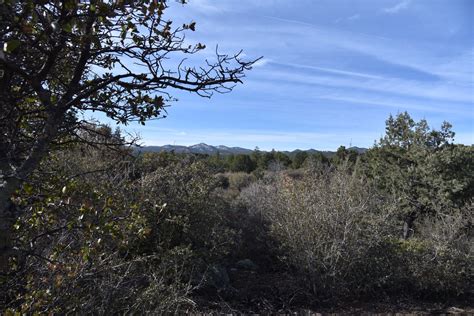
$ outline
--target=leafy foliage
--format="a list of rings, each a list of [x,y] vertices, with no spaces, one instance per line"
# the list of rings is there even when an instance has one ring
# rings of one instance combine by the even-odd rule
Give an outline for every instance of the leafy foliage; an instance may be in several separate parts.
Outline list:
[[[366,154],[368,172],[381,190],[397,198],[401,216],[405,222],[404,237],[407,238],[414,233],[414,224],[417,218],[427,215],[439,214],[452,207],[460,207],[466,203],[470,203],[474,195],[474,162],[472,158],[474,154],[474,146],[452,145],[454,134],[451,130],[451,125],[445,122],[440,130],[430,130],[425,120],[415,123],[407,113],[401,113],[396,118],[390,117],[387,121],[386,134],[375,147]]]
[[[202,163],[181,161],[164,166],[137,178],[134,161],[124,152],[119,160],[98,160],[97,157],[111,154],[107,148],[82,145],[56,154],[54,158],[43,164],[41,172],[24,185],[14,201],[24,215],[14,224],[18,253],[14,258],[12,276],[3,289],[10,299],[7,306],[15,310],[27,312],[54,312],[102,313],[135,311],[152,312],[171,312],[177,308],[192,307],[194,303],[189,298],[190,291],[199,286],[201,278],[207,266],[222,259],[232,246],[235,234],[225,223],[225,202],[214,194],[218,183]],[[41,176],[54,169],[54,175],[45,179]],[[109,165],[101,165],[100,161],[107,161]]]

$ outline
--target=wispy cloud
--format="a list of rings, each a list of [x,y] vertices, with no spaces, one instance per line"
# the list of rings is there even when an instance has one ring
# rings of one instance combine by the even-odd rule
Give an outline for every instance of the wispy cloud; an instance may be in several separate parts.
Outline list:
[[[348,21],[352,21],[357,20],[361,18],[360,14],[355,14],[347,18]]]
[[[424,105],[422,101],[414,102],[411,100],[406,100],[398,99],[392,100],[386,97],[382,98],[351,96],[346,94],[346,96],[340,96],[328,95],[318,97],[321,99],[350,103],[369,105],[392,108],[396,109],[400,111],[410,110],[414,110],[426,112],[453,113],[464,115],[474,114],[468,112],[464,110],[460,110],[454,107],[447,107],[443,104]]]
[[[433,55],[433,51],[445,50],[447,46],[441,46],[437,43],[414,43],[404,39],[398,40],[360,32],[343,30],[313,24],[301,21],[271,16],[265,16],[270,19],[287,23],[283,25],[278,25],[277,28],[293,36],[294,41],[288,44],[297,43],[301,49],[311,52],[318,52],[322,51],[330,53],[334,51],[346,50],[348,54],[362,54],[369,58],[375,59],[378,63],[385,62],[388,68],[382,70],[389,73],[396,67],[400,73],[408,74],[418,72],[418,75],[428,77],[444,76],[446,80],[458,82],[461,78],[464,82],[472,82],[472,67],[473,57],[472,49],[465,52],[459,52],[459,57],[453,57],[452,53],[443,57],[443,54]],[[266,38],[261,38],[258,43],[266,43]],[[310,33],[306,28],[308,27],[313,28]],[[268,34],[270,40],[274,40],[271,34]]]
[[[296,86],[318,86],[336,89],[343,91],[349,88],[358,90],[362,92],[374,92],[409,97],[424,98],[426,99],[465,103],[473,103],[474,97],[470,88],[446,82],[435,83],[415,81],[417,80],[391,78],[379,79],[363,78],[355,76],[328,76],[323,74],[299,72],[281,69],[277,70],[268,71],[262,79]]]
[[[358,20],[362,17],[361,16],[360,14],[355,14],[348,17],[344,17],[338,18],[333,22],[337,24],[341,22],[346,21],[350,22]]]
[[[408,8],[411,2],[411,0],[402,0],[402,1],[391,7],[385,8],[382,11],[387,14],[395,14],[399,12]]]
[[[219,2],[214,2],[207,0],[191,0],[188,5],[190,6],[190,9],[193,9],[202,13],[215,13],[225,11],[224,7],[218,5]]]
[[[262,58],[258,60],[258,61],[253,64],[253,67],[262,67],[266,65],[271,62],[271,60],[266,58]]]
[[[366,73],[350,71],[332,68],[325,67],[321,67],[291,63],[279,63],[268,61],[273,64],[287,66],[297,68],[312,70],[320,71],[328,73],[333,74],[358,77],[372,79],[383,79],[383,77],[377,75]]]
[[[307,26],[311,27],[316,28],[316,25],[309,23],[297,20],[284,18],[280,18],[280,17],[264,15],[263,17],[270,19],[277,20],[275,21],[285,22]]]

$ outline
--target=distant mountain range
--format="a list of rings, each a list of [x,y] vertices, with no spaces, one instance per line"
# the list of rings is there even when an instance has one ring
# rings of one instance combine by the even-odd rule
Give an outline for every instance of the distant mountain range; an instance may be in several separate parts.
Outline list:
[[[190,146],[172,145],[154,146],[145,146],[137,148],[137,151],[142,152],[169,152],[195,154],[206,154],[210,155],[219,154],[223,155],[240,154],[251,154],[254,150],[244,148],[240,147],[230,147],[222,145],[216,146],[209,145],[204,143],[194,145]],[[309,153],[321,153],[326,156],[330,157],[334,155],[336,151],[321,151],[313,149],[305,150],[300,150],[299,149],[292,151],[282,151],[291,156],[295,154],[300,151],[305,151]],[[357,151],[359,153],[364,153],[369,149],[365,148],[355,147],[350,147],[349,149]]]

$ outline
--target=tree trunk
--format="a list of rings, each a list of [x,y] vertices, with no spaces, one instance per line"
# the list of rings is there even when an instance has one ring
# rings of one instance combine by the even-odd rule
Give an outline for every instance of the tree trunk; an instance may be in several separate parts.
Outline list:
[[[12,231],[13,225],[20,214],[15,213],[11,199],[14,192],[20,188],[22,184],[40,164],[42,159],[47,155],[51,141],[57,136],[59,126],[67,109],[57,109],[55,112],[51,113],[46,122],[42,132],[42,136],[36,140],[32,147],[29,155],[15,171],[10,168],[0,169],[0,274],[8,271],[9,266],[8,262],[12,251]]]
[[[12,195],[19,187],[21,183],[16,179],[13,178],[8,181],[5,181],[0,188],[0,276],[9,273],[9,261],[13,248],[12,242],[13,224],[15,223],[16,217],[11,200]]]
[[[0,275],[9,271],[9,259],[13,250],[12,245],[13,226],[19,215],[11,200],[12,195],[20,188],[22,184],[40,164],[42,159],[48,154],[49,147],[52,141],[58,134],[59,127],[64,120],[64,116],[68,109],[64,105],[69,101],[70,97],[64,99],[56,105],[51,103],[51,93],[43,87],[41,81],[36,78],[27,81],[33,88],[38,96],[42,104],[48,109],[46,118],[42,130],[38,132],[39,137],[32,144],[22,143],[20,140],[17,145],[26,149],[29,147],[29,154],[25,157],[18,157],[16,152],[8,152],[16,146],[5,145],[10,142],[0,141]],[[11,99],[11,84],[12,72],[5,67],[0,63],[0,68],[4,70],[3,74],[0,78],[0,111],[5,112],[17,101]],[[4,121],[0,128],[7,129],[10,123],[17,124],[11,117],[3,117]],[[9,134],[5,133],[6,137],[13,137]],[[74,86],[69,89],[71,94],[73,90]],[[75,75],[80,78],[81,72]],[[20,129],[16,125],[13,129]],[[23,160],[19,166],[17,163]]]
[[[417,217],[417,214],[413,212],[406,217],[403,226],[403,239],[407,240],[408,239],[413,235],[414,231],[414,223]]]

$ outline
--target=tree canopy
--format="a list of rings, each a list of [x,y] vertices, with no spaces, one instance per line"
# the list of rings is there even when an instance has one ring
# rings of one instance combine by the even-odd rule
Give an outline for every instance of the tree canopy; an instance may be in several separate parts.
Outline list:
[[[460,207],[469,202],[474,194],[474,167],[472,161],[474,146],[454,145],[453,142],[455,133],[451,130],[451,123],[444,122],[439,130],[431,129],[426,120],[414,121],[408,113],[399,113],[396,117],[390,116],[386,122],[386,133],[375,146],[367,154],[369,173],[382,190],[397,197],[399,204],[400,214],[404,223],[403,236],[407,238],[412,235],[415,229],[415,221],[423,216],[444,213],[448,213],[452,207]]]
[[[10,196],[36,168],[51,148],[74,142],[81,142],[81,130],[94,131],[90,121],[83,119],[83,114],[90,111],[103,113],[116,122],[124,124],[135,121],[145,124],[146,120],[165,117],[165,108],[174,99],[172,90],[184,90],[207,98],[216,92],[221,93],[230,91],[236,83],[240,83],[246,70],[250,69],[254,61],[243,61],[239,53],[230,56],[216,52],[215,60],[206,60],[203,66],[187,65],[185,56],[203,50],[206,45],[199,43],[190,45],[185,40],[185,33],[196,29],[196,22],[192,21],[182,25],[176,25],[163,15],[169,4],[165,1],[149,0],[134,1],[122,0],[113,1],[101,0],[88,1],[64,0],[41,1],[37,0],[5,0],[0,2],[0,128],[0,183],[5,183],[0,188],[0,216],[2,220],[1,234],[8,230],[15,215],[7,212]],[[174,60],[177,66],[173,69],[165,60]]]

